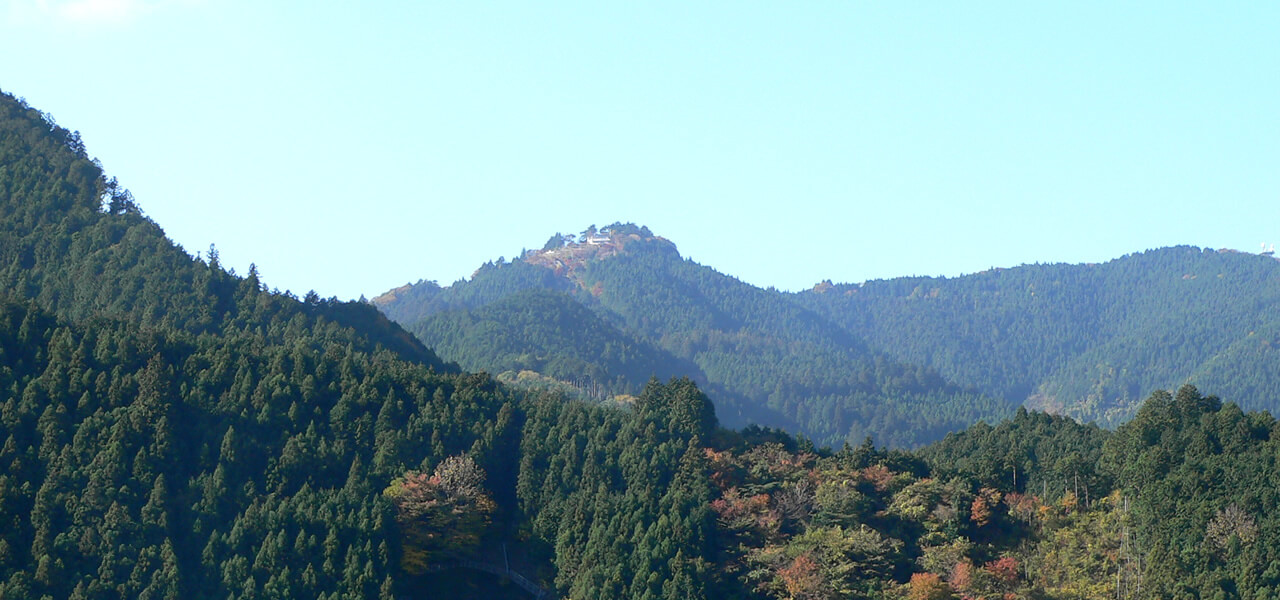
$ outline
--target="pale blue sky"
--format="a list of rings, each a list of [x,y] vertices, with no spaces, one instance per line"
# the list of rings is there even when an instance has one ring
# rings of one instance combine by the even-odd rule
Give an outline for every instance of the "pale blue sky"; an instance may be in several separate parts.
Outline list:
[[[216,243],[224,261],[242,273],[254,261],[270,286],[350,299],[423,278],[447,283],[470,274],[481,262],[540,246],[552,233],[633,220],[676,242],[684,255],[757,285],[801,290],[823,279],[854,281],[903,275],[954,275],[1021,263],[1102,261],[1135,251],[1179,243],[1257,251],[1259,242],[1280,242],[1280,3],[994,3],[816,2],[812,3],[254,2],[238,0],[4,0],[0,7],[0,86],[82,133],[90,151],[137,196],[142,208],[192,253]]]

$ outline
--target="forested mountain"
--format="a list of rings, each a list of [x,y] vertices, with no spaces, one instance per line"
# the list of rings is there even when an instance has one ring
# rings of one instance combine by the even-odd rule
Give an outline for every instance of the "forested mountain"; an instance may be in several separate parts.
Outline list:
[[[822,285],[796,296],[799,301],[900,360],[933,368],[950,380],[1032,408],[1054,411],[1115,426],[1133,415],[1142,399],[1155,389],[1171,389],[1189,381],[1221,391],[1248,409],[1280,409],[1280,354],[1276,347],[1280,330],[1280,264],[1271,257],[1190,247],[1174,247],[1139,253],[1096,265],[1031,265],[954,278],[906,278],[851,285]]]
[[[730,427],[754,423],[801,432],[822,444],[835,445],[869,436],[895,446],[916,446],[983,419],[994,420],[1010,413],[1012,404],[950,384],[931,369],[908,365],[869,348],[858,338],[784,294],[763,290],[681,258],[673,244],[641,227],[619,224],[597,230],[594,226],[579,237],[555,235],[544,248],[508,262],[502,260],[482,266],[472,278],[443,288],[430,281],[392,290],[372,302],[450,360],[493,373],[526,368],[554,378],[592,376],[613,391],[630,391],[651,376],[687,375],[693,378],[713,396],[721,419]],[[617,352],[599,352],[600,346],[634,349],[631,360],[620,363]],[[529,295],[531,289],[556,291],[554,308],[546,295]],[[566,306],[570,297],[582,308],[569,310]]]
[[[368,306],[267,293],[253,272],[243,279],[223,270],[212,252],[207,262],[192,258],[165,238],[159,227],[143,216],[131,196],[89,160],[78,137],[9,95],[0,95],[0,375],[0,464],[0,521],[0,598],[171,598],[391,596],[398,543],[391,529],[391,506],[379,493],[393,476],[469,450],[482,462],[514,435],[509,395],[487,380],[448,372],[433,353]]]
[[[207,263],[192,257],[165,237],[159,226],[141,214],[130,193],[113,180],[106,180],[99,165],[88,158],[78,135],[45,122],[40,112],[7,98],[0,105],[0,204],[4,217],[0,224],[0,288],[17,297],[30,298],[64,318],[79,320],[100,317],[127,320],[143,327],[172,329],[198,335],[254,328],[275,322],[297,331],[330,327],[335,337],[364,352],[384,347],[410,360],[441,367],[437,357],[413,338],[362,303],[325,301],[311,293],[301,302],[287,295],[267,293],[253,270],[244,278],[232,276],[219,266],[216,250],[210,249]],[[273,343],[286,339],[271,330]]]
[[[584,323],[608,322],[634,347],[655,347],[687,362],[680,373],[696,378],[714,398],[727,424],[757,423],[797,430],[823,443],[856,442],[868,434],[893,445],[915,445],[983,419],[994,421],[1020,405],[1114,426],[1128,419],[1151,390],[1195,383],[1225,392],[1249,409],[1280,410],[1280,262],[1266,256],[1186,247],[1158,249],[1092,265],[1028,265],[953,278],[916,277],[836,285],[826,282],[796,295],[759,289],[679,257],[674,244],[634,225],[617,224],[576,237],[556,235],[546,247],[513,260],[485,264],[473,278],[442,287],[430,281],[402,287],[373,300],[384,312],[452,360],[494,373],[525,368],[559,380],[565,376],[512,360],[513,355],[535,355],[544,364],[585,345],[589,337],[559,323],[563,335],[552,339],[527,319],[511,319],[515,304],[497,302],[532,288],[566,293],[592,313],[578,311]],[[579,371],[607,381],[636,383],[633,373],[591,358]]]

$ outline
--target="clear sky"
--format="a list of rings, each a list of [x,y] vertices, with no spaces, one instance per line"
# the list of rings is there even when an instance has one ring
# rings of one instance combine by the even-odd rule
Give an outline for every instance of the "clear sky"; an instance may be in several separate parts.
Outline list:
[[[676,242],[684,255],[756,285],[800,290],[826,278],[845,283],[904,275],[953,275],[1034,262],[1097,262],[1150,248],[1181,243],[1257,251],[1259,243],[1280,240],[1280,2],[440,2],[184,0],[0,0],[0,89],[21,97],[75,131],[170,236],[194,254],[216,244],[223,260],[242,273],[254,261],[269,286],[348,299],[425,278],[447,283],[470,275],[480,263],[541,246],[550,235],[618,221],[635,221]]]

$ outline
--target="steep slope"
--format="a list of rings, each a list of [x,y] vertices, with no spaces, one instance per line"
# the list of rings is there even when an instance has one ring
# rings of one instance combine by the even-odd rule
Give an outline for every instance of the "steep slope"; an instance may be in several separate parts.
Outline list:
[[[688,373],[711,393],[722,421],[732,426],[756,423],[799,431],[826,445],[867,437],[898,446],[917,445],[974,422],[1006,415],[1010,408],[997,400],[953,386],[929,369],[904,365],[872,349],[822,316],[773,291],[762,290],[682,258],[672,243],[634,225],[617,224],[598,230],[591,228],[578,240],[555,235],[545,248],[513,261],[484,265],[472,279],[441,288],[429,282],[395,290],[373,301],[395,319],[426,315],[418,324],[402,321],[410,330],[429,333],[443,319],[458,326],[464,318],[445,316],[464,308],[474,308],[531,288],[565,290],[597,316],[582,322],[607,322],[640,344],[650,344],[697,367]],[[551,340],[532,322],[479,318],[474,310],[464,319],[468,328],[492,333],[484,339],[521,340],[537,347],[532,353],[551,357],[559,344],[586,347],[592,342],[581,325],[560,328],[568,336]],[[444,344],[439,348],[449,360],[483,356],[485,349]],[[510,368],[510,363],[490,359],[467,364],[488,369]],[[596,360],[580,367],[592,372],[610,369]],[[477,334],[472,344],[484,343]]]
[[[1273,374],[1280,368],[1280,354],[1272,348],[1280,311],[1280,263],[1270,258],[1234,252],[1178,247],[1144,252],[1096,265],[1031,265],[954,278],[908,278],[836,286],[824,284],[796,296],[799,301],[900,360],[930,366],[950,379],[1020,403],[1114,426],[1132,415],[1142,398],[1157,388],[1173,388],[1188,382],[1211,386],[1237,399],[1245,408],[1279,409],[1280,388]]]
[[[310,293],[303,303],[287,295],[268,294],[254,271],[240,279],[222,270],[212,249],[207,263],[192,257],[165,237],[159,225],[142,215],[129,192],[106,178],[99,166],[88,158],[78,136],[48,122],[42,114],[6,95],[0,101],[0,215],[0,290],[37,301],[42,307],[72,321],[95,317],[114,317],[146,327],[161,327],[196,334],[223,332],[271,323],[266,332],[274,342],[285,338],[279,331],[333,328],[331,333],[365,352],[386,347],[404,358],[442,368],[444,364],[419,342],[364,303],[324,301]]]
[[[491,483],[513,505],[515,460],[509,448],[519,442],[511,395],[488,379],[446,372],[436,356],[369,306],[267,293],[252,272],[244,279],[178,249],[87,156],[79,138],[11,96],[0,94],[0,416],[0,523],[0,596],[18,598],[172,598],[394,596],[398,540],[389,524],[393,513],[379,493],[393,476],[468,450],[491,471]]]

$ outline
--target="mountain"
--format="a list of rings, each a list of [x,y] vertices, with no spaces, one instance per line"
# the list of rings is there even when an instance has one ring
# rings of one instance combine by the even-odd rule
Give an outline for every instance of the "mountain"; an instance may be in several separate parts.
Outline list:
[[[1093,265],[1030,265],[953,278],[904,278],[850,285],[823,284],[795,296],[798,301],[902,362],[928,366],[952,381],[1034,409],[1048,410],[1114,426],[1129,419],[1152,389],[1173,389],[1189,382],[1234,398],[1246,409],[1280,409],[1280,352],[1275,351],[1280,329],[1280,263],[1268,256],[1182,246],[1148,251]]]
[[[482,356],[510,345],[509,355],[537,355],[544,364],[564,350],[543,342],[529,320],[515,321],[498,313],[515,307],[498,303],[528,289],[555,290],[591,311],[577,313],[591,327],[562,327],[557,341],[585,348],[589,337],[574,334],[607,323],[634,347],[654,347],[686,363],[683,371],[710,392],[727,424],[755,423],[798,431],[822,443],[858,442],[865,434],[892,445],[919,445],[983,419],[994,422],[1020,404],[1114,427],[1130,417],[1150,391],[1193,383],[1224,392],[1249,409],[1279,409],[1280,390],[1280,263],[1268,256],[1185,247],[1152,250],[1093,265],[1027,265],[952,278],[913,277],[838,285],[827,282],[795,295],[760,289],[682,258],[673,243],[635,225],[617,224],[577,236],[555,235],[544,248],[511,261],[484,264],[472,278],[443,287],[428,281],[402,287],[374,299],[376,306],[450,359],[464,361],[468,368],[496,371],[526,368],[559,380],[590,373],[593,379],[614,382],[609,390],[622,393],[642,383],[636,373],[576,355],[577,373]],[[654,374],[665,377],[679,364],[666,360],[660,369],[647,362]]]
[[[673,373],[693,377],[715,400],[719,417],[730,427],[754,423],[801,432],[822,444],[835,445],[870,437],[895,446],[916,446],[983,419],[994,420],[1012,411],[1012,404],[951,384],[932,370],[898,361],[785,294],[763,290],[682,258],[673,243],[633,224],[617,224],[597,230],[594,226],[579,237],[556,235],[542,248],[515,260],[484,264],[472,278],[443,287],[427,281],[393,290],[371,301],[442,354],[471,368],[497,372],[534,366],[530,363],[517,367],[511,356],[565,357],[579,367],[576,372],[558,368],[541,374],[558,378],[604,372],[602,383],[614,391],[630,393],[651,375],[663,377]],[[510,300],[533,289],[555,292],[561,306],[569,299],[588,310],[573,311],[579,321],[564,321],[566,310],[547,311],[548,321],[556,321],[554,336],[535,320],[539,313]],[[617,344],[638,349],[651,348],[665,357],[622,370],[606,362],[606,354],[579,351],[594,346],[605,329]]]

